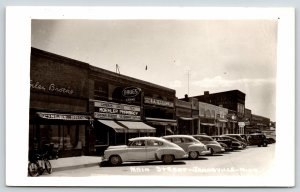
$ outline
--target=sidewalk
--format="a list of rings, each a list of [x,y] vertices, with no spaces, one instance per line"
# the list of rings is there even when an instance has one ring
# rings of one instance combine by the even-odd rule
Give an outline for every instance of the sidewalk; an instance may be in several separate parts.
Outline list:
[[[63,158],[59,158],[55,160],[50,160],[51,166],[52,164],[53,171],[61,171],[73,169],[83,168],[85,167],[98,166],[101,161],[102,161],[102,157],[96,156],[80,156],[76,157],[71,157]]]

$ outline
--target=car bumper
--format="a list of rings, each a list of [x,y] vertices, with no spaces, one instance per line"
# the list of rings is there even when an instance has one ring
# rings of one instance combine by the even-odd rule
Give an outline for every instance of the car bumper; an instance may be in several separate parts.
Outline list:
[[[202,151],[198,154],[202,155],[205,155],[210,154],[210,151],[206,150],[207,151]]]

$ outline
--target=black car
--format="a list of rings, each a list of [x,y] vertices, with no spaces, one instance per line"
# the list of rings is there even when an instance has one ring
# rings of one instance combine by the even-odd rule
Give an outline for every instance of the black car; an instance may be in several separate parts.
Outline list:
[[[235,147],[232,145],[236,145],[229,139],[224,138],[217,136],[212,136],[213,139],[219,143],[225,148],[225,151],[232,151]]]
[[[262,147],[267,147],[268,143],[268,141],[265,135],[261,133],[253,133],[255,134],[251,134],[248,136],[248,140],[250,144],[251,145],[257,145],[259,147],[264,146]]]
[[[233,148],[231,149],[238,150],[243,149],[242,142],[241,142],[236,139],[228,136],[222,135],[218,136],[212,136],[214,139],[218,141],[219,140],[230,140],[232,143],[231,147]]]
[[[267,137],[268,144],[271,144],[276,142],[277,141],[273,138],[269,137],[268,139]]]

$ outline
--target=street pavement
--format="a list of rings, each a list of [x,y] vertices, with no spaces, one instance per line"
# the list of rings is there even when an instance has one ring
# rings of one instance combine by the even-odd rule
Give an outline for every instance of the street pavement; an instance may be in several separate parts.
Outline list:
[[[274,161],[276,144],[272,144],[267,147],[248,146],[247,149],[228,152],[211,156],[201,156],[199,159],[195,160],[184,159],[175,161],[174,164],[166,165],[158,161],[146,163],[124,163],[121,165],[116,167],[112,167],[108,165],[100,165],[97,163],[93,163],[88,166],[75,167],[72,169],[54,169],[53,173],[41,175],[41,177],[77,177],[100,176],[174,176],[259,176],[268,174],[272,167]]]

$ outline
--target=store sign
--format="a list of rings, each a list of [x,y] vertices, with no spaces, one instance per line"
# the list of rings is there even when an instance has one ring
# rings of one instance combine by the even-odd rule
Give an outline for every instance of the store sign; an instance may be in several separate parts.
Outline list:
[[[64,120],[88,120],[89,118],[87,116],[83,115],[78,115],[68,114],[64,114],[48,113],[40,113],[38,112],[39,117],[46,119]]]
[[[173,108],[174,107],[174,103],[172,102],[161,100],[148,97],[145,97],[144,99],[144,103],[158,105],[160,106],[171,107]]]
[[[140,112],[141,110],[139,106],[129,105],[103,101],[95,101],[94,107],[95,107],[94,117],[96,118],[103,119],[101,118],[108,119],[112,119],[139,120],[141,119],[141,114]]]
[[[238,126],[240,127],[244,127],[245,126],[245,122],[238,122]]]
[[[132,87],[126,87],[128,88],[124,88],[122,92],[122,95],[127,98],[133,98],[137,96],[141,91],[141,89],[140,88]]]
[[[45,85],[37,81],[30,80],[30,88],[33,89],[42,91],[47,92],[52,92],[66,94],[72,95],[74,92],[74,90],[66,87],[61,87],[53,83],[48,84],[50,85]]]

